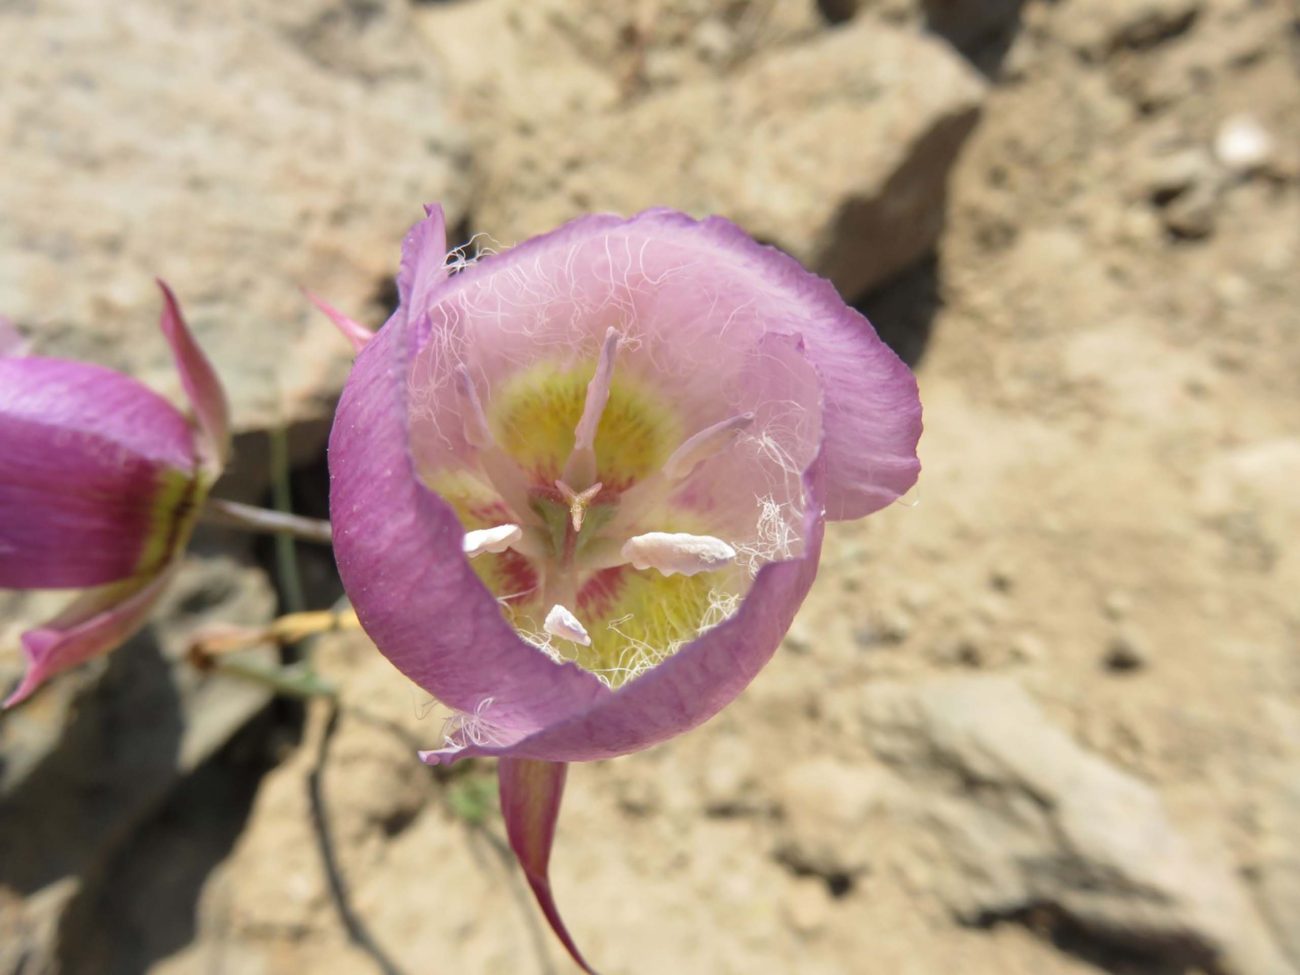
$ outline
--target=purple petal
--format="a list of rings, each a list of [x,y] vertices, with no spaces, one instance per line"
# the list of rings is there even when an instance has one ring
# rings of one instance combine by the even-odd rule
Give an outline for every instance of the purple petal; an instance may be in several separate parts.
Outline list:
[[[823,532],[817,499],[820,473],[816,464],[804,480],[810,501],[805,517],[805,550],[802,558],[768,564],[761,570],[736,615],[708,631],[651,670],[568,719],[514,741],[475,743],[421,755],[429,763],[448,762],[471,756],[506,756],[560,762],[606,759],[650,747],[700,725],[721,710],[749,684],[774,653],[816,576]]]
[[[190,427],[175,408],[136,380],[102,367],[57,358],[0,358],[0,518],[0,587],[24,589],[97,586],[136,574],[156,572],[173,551],[168,536],[178,530],[191,495],[195,448]]]
[[[161,329],[171,347],[184,390],[193,408],[200,433],[199,448],[206,468],[215,476],[224,466],[230,454],[229,410],[224,390],[208,359],[194,339],[185,322],[174,294],[165,282],[157,280],[165,298],[161,319]]]
[[[564,924],[555,902],[549,879],[549,861],[567,773],[566,764],[507,758],[499,762],[500,803],[509,841],[541,909],[552,929],[579,967],[591,975],[597,974],[583,957]]]
[[[21,683],[4,703],[3,708],[12,707],[30,696],[50,677],[118,647],[144,625],[157,600],[171,580],[172,569],[153,577],[145,577],[85,592],[57,617],[41,627],[22,634],[22,643],[27,662],[27,670]]]
[[[892,501],[914,481],[920,421],[915,382],[862,317],[845,306],[831,286],[774,249],[759,246],[726,220],[697,222],[672,211],[650,211],[628,221],[609,215],[584,218],[448,278],[443,263],[442,224],[435,213],[407,236],[399,285],[404,306],[357,360],[330,440],[336,551],[345,585],[371,637],[405,674],[467,717],[467,731],[454,747],[426,756],[433,762],[490,753],[559,762],[603,758],[650,746],[705,721],[742,691],[771,656],[812,583],[820,550],[823,506],[834,516],[860,515]],[[420,483],[437,465],[457,466],[469,448],[463,429],[465,375],[490,397],[497,384],[533,362],[585,362],[612,322],[631,340],[619,363],[644,379],[669,382],[676,409],[696,430],[763,407],[720,392],[753,375],[764,385],[770,377],[752,369],[753,358],[799,341],[799,365],[788,378],[793,401],[806,406],[811,387],[821,394],[821,424],[792,435],[787,472],[809,501],[794,519],[803,548],[762,568],[736,614],[613,693],[570,666],[556,665],[516,637],[459,552],[463,529],[453,511]],[[726,486],[722,465],[703,482]]]
[[[397,282],[401,306],[408,316],[413,309],[418,316],[427,310],[432,295],[449,276],[446,264],[447,251],[445,216],[440,204],[425,205],[426,219],[413,226],[403,241],[401,262]]]
[[[359,354],[338,408],[330,437],[331,506],[335,555],[341,577],[364,628],[388,658],[408,677],[445,704],[460,711],[479,713],[488,707],[495,733],[517,735],[543,726],[612,693],[597,678],[573,665],[559,665],[519,638],[502,615],[495,598],[474,573],[462,552],[464,529],[453,510],[417,480],[408,447],[405,397],[408,368],[406,348],[415,327],[399,314]]]
[[[785,320],[785,328],[801,335],[822,381],[825,399],[824,444],[826,515],[833,520],[861,518],[894,502],[914,485],[921,469],[916,449],[922,430],[922,411],[916,381],[910,370],[878,336],[868,319],[847,305],[829,281],[806,270],[795,259],[774,247],[759,244],[734,223],[717,216],[698,222],[676,211],[649,210],[628,221],[650,232],[671,227],[686,229],[708,240],[742,264],[769,286],[767,316]]]
[[[611,215],[589,215],[502,253],[482,259],[467,272],[448,278],[436,296],[445,331],[452,331],[473,314],[475,369],[491,382],[500,371],[517,368],[521,335],[537,349],[596,346],[614,314],[651,324],[660,342],[653,355],[726,366],[731,359],[768,332],[800,335],[823,383],[827,515],[833,518],[857,518],[890,504],[914,485],[920,466],[915,450],[921,431],[921,407],[914,377],[862,315],[847,306],[832,285],[775,248],[758,244],[733,223],[716,216],[700,222],[676,211],[657,209],[626,219]],[[683,372],[680,399],[692,409],[705,409],[715,388],[716,372],[697,368]]]

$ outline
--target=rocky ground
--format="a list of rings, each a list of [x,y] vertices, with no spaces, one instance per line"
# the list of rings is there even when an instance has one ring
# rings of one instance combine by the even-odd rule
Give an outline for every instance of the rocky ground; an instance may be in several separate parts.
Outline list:
[[[603,972],[1290,975],[1300,972],[1300,211],[1300,15],[1285,0],[655,0],[617,5],[591,0],[308,0],[293,4],[0,2],[0,31],[21,39],[0,62],[0,302],[40,349],[127,367],[171,392],[150,276],[169,275],[240,401],[241,459],[227,493],[253,498],[265,489],[264,431],[289,426],[304,509],[320,509],[321,439],[348,355],[293,290],[300,283],[378,321],[401,232],[424,199],[442,198],[472,246],[503,246],[584,210],[664,204],[725,213],[830,277],[917,369],[926,409],[922,483],[908,503],[830,532],[820,580],[778,657],[739,701],[702,730],[644,754],[573,769],[552,870],[572,930]],[[187,635],[205,620],[264,620],[276,604],[268,551],[205,533],[158,625],[108,661],[69,677],[0,723],[0,973],[569,972],[505,853],[486,765],[433,773],[414,754],[439,738],[442,715],[357,636],[318,642],[320,668],[345,688],[340,706],[272,701],[249,685],[193,674],[179,658]],[[44,597],[6,602],[0,642],[51,605]],[[334,599],[328,561],[317,552],[304,566],[314,599]]]

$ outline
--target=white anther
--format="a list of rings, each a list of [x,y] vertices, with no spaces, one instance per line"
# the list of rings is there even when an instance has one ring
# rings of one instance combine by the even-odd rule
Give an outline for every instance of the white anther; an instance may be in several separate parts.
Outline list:
[[[548,613],[544,622],[544,629],[547,633],[584,646],[591,646],[590,636],[575,615],[563,605],[554,604]]]
[[[457,390],[464,402],[462,413],[463,430],[466,441],[474,448],[481,449],[492,445],[494,441],[483,407],[478,395],[473,379],[465,365],[461,364],[456,367],[456,376]]]
[[[735,560],[737,554],[734,548],[717,537],[684,533],[651,532],[633,537],[622,546],[622,556],[637,569],[655,569],[665,575],[679,574],[690,575],[722,568]]]
[[[665,476],[671,480],[679,480],[687,476],[702,462],[729,446],[738,434],[753,422],[755,414],[750,411],[714,424],[695,434],[682,443],[666,461],[663,469]]]
[[[587,387],[583,411],[575,430],[574,447],[565,465],[562,479],[572,485],[577,485],[581,488],[591,484],[597,472],[594,443],[600,420],[607,405],[609,398],[615,361],[621,339],[620,333],[612,327],[607,330],[595,372]]]
[[[474,558],[484,553],[502,553],[521,540],[523,532],[519,525],[507,523],[489,528],[467,531],[463,539],[463,551],[470,558]]]

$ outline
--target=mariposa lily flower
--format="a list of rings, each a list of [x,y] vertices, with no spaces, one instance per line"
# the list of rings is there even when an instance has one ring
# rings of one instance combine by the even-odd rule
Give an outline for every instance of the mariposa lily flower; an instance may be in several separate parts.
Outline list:
[[[434,206],[404,242],[397,313],[361,350],[343,394],[330,440],[331,502],[337,564],[361,623],[382,652],[413,681],[457,712],[443,746],[423,756],[433,764],[475,755],[499,757],[501,800],[509,838],[547,919],[579,965],[591,972],[559,918],[546,871],[568,762],[614,757],[653,745],[704,722],[735,697],[771,657],[814,579],[825,518],[858,518],[893,502],[916,481],[921,414],[915,379],[860,314],[847,307],[829,284],[719,217],[698,222],[672,210],[651,210],[630,219],[593,215],[468,266],[447,261],[443,212]]]
[[[84,589],[58,617],[21,636],[28,669],[5,706],[24,700],[53,675],[115,648],[142,626],[171,577],[208,490],[221,471],[229,452],[228,412],[224,393],[213,369],[187,329],[173,293],[160,281],[164,299],[161,323],[194,414],[193,423],[167,401],[133,378],[91,363],[23,355],[11,326],[0,324],[0,589]]]

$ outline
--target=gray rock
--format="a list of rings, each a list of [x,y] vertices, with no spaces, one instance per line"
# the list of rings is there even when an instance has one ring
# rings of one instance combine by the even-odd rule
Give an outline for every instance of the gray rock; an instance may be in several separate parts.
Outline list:
[[[698,82],[625,104],[599,105],[500,134],[484,154],[482,200],[475,213],[476,226],[508,245],[590,210],[632,212],[659,203],[697,214],[722,213],[832,280],[846,296],[857,296],[907,267],[932,249],[944,219],[944,190],[949,166],[976,118],[985,88],[979,77],[941,43],[863,20],[824,34],[809,43],[767,52],[724,80]],[[485,119],[517,116],[521,106],[488,110]],[[537,116],[547,102],[529,91],[527,108]]]
[[[1294,964],[1300,967],[1300,927],[1296,922],[1300,915],[1300,761],[1293,761],[1279,769],[1279,786],[1268,799],[1262,819],[1263,838],[1259,871],[1260,904],[1280,943]]]
[[[137,826],[184,776],[195,770],[267,703],[270,693],[261,686],[197,672],[182,658],[191,632],[204,623],[258,624],[270,618],[275,598],[263,573],[222,558],[191,558],[161,603],[153,624],[110,656],[55,678],[24,705],[0,715],[0,931],[14,935],[0,938],[0,973],[44,971],[39,959],[55,957],[63,912]],[[44,613],[46,598],[9,600],[9,611]],[[18,675],[18,660],[8,655],[0,665],[8,687]],[[253,653],[264,665],[269,654]]]
[[[893,777],[881,769],[854,767],[829,758],[794,767],[783,775],[778,784],[778,802],[784,816],[776,850],[777,857],[797,872],[819,876],[825,879],[850,878],[868,869],[875,851],[875,839],[867,825],[869,818],[893,801],[896,788]]]
[[[237,430],[328,417],[351,358],[350,350],[300,296],[299,285],[314,289],[357,316],[380,319],[377,294],[395,268],[401,234],[420,214],[421,202],[442,199],[456,220],[461,209],[462,140],[443,109],[443,83],[406,23],[406,3],[371,3],[219,4],[149,0],[105,5],[97,0],[65,0],[57,4],[0,4],[0,34],[7,42],[0,64],[0,142],[5,148],[0,195],[0,310],[14,318],[39,352],[93,360],[131,372],[171,395],[180,387],[157,327],[160,300],[152,278],[168,279],[229,388]],[[331,26],[339,18],[363,19],[366,28]]]
[[[1201,10],[1203,0],[1072,0],[1058,11],[1057,30],[1062,39],[1082,52],[1093,56],[1104,55],[1123,46],[1148,46],[1183,30],[1191,24]]]
[[[1280,975],[1297,971],[1285,961],[1225,856],[1190,846],[1167,818],[1156,791],[1085,750],[1051,722],[1016,682],[1000,678],[962,678],[927,682],[917,686],[875,685],[863,695],[864,732],[879,755],[916,788],[914,816],[936,843],[932,871],[936,890],[959,919],[973,923],[1048,906],[1103,942],[1137,949],[1181,963],[1239,975]]]

